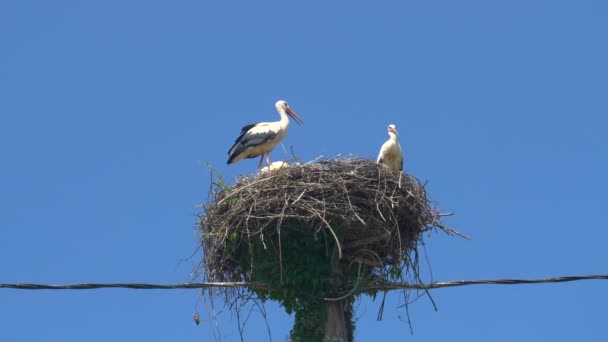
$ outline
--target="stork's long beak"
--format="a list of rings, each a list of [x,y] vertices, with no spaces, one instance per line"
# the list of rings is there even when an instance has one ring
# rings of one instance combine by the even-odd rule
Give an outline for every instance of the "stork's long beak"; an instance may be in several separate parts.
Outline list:
[[[390,129],[389,127],[389,131],[395,133],[393,134],[398,134],[397,130],[396,129],[391,127]]]
[[[290,108],[288,107],[284,110],[299,124],[303,124],[303,120]]]

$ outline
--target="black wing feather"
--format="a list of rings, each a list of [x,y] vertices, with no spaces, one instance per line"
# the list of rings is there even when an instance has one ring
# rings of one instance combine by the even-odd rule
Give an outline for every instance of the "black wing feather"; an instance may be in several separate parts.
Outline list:
[[[239,137],[235,140],[235,144],[241,139],[242,139],[245,134],[252,128],[258,124],[249,124],[247,125],[242,127]]]

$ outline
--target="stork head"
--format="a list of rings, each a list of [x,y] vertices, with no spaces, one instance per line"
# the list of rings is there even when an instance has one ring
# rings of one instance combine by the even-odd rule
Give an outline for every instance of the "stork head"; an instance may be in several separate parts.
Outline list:
[[[303,124],[303,122],[301,118],[290,108],[286,101],[282,100],[280,100],[276,102],[275,106],[278,112],[281,113],[285,113],[292,117],[298,124]]]
[[[395,135],[395,137],[398,133],[395,125],[393,124],[389,124],[388,127],[388,132],[390,136],[391,134],[391,133]]]

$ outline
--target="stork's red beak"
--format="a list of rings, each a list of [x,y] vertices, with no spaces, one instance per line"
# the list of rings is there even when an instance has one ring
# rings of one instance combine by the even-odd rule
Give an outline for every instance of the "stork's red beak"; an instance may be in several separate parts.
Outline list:
[[[303,120],[290,108],[288,107],[284,110],[299,124],[303,124]]]

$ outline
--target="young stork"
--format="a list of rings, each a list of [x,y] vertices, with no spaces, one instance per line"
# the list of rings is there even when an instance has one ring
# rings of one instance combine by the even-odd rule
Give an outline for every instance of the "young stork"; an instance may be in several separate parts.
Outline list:
[[[381,147],[380,152],[378,156],[377,163],[384,164],[398,171],[402,171],[403,165],[403,157],[401,147],[398,141],[397,137],[397,133],[396,127],[393,123],[388,126],[388,133],[390,137]]]
[[[270,159],[269,154],[279,142],[283,140],[287,133],[289,125],[289,120],[288,115],[292,117],[298,124],[304,123],[300,118],[289,106],[285,100],[280,100],[276,102],[275,106],[281,118],[280,121],[270,122],[264,122],[247,125],[243,127],[239,136],[229,151],[227,164],[235,163],[245,158],[254,158],[260,155],[260,161],[257,169],[261,169],[265,155],[268,168],[270,168]]]

